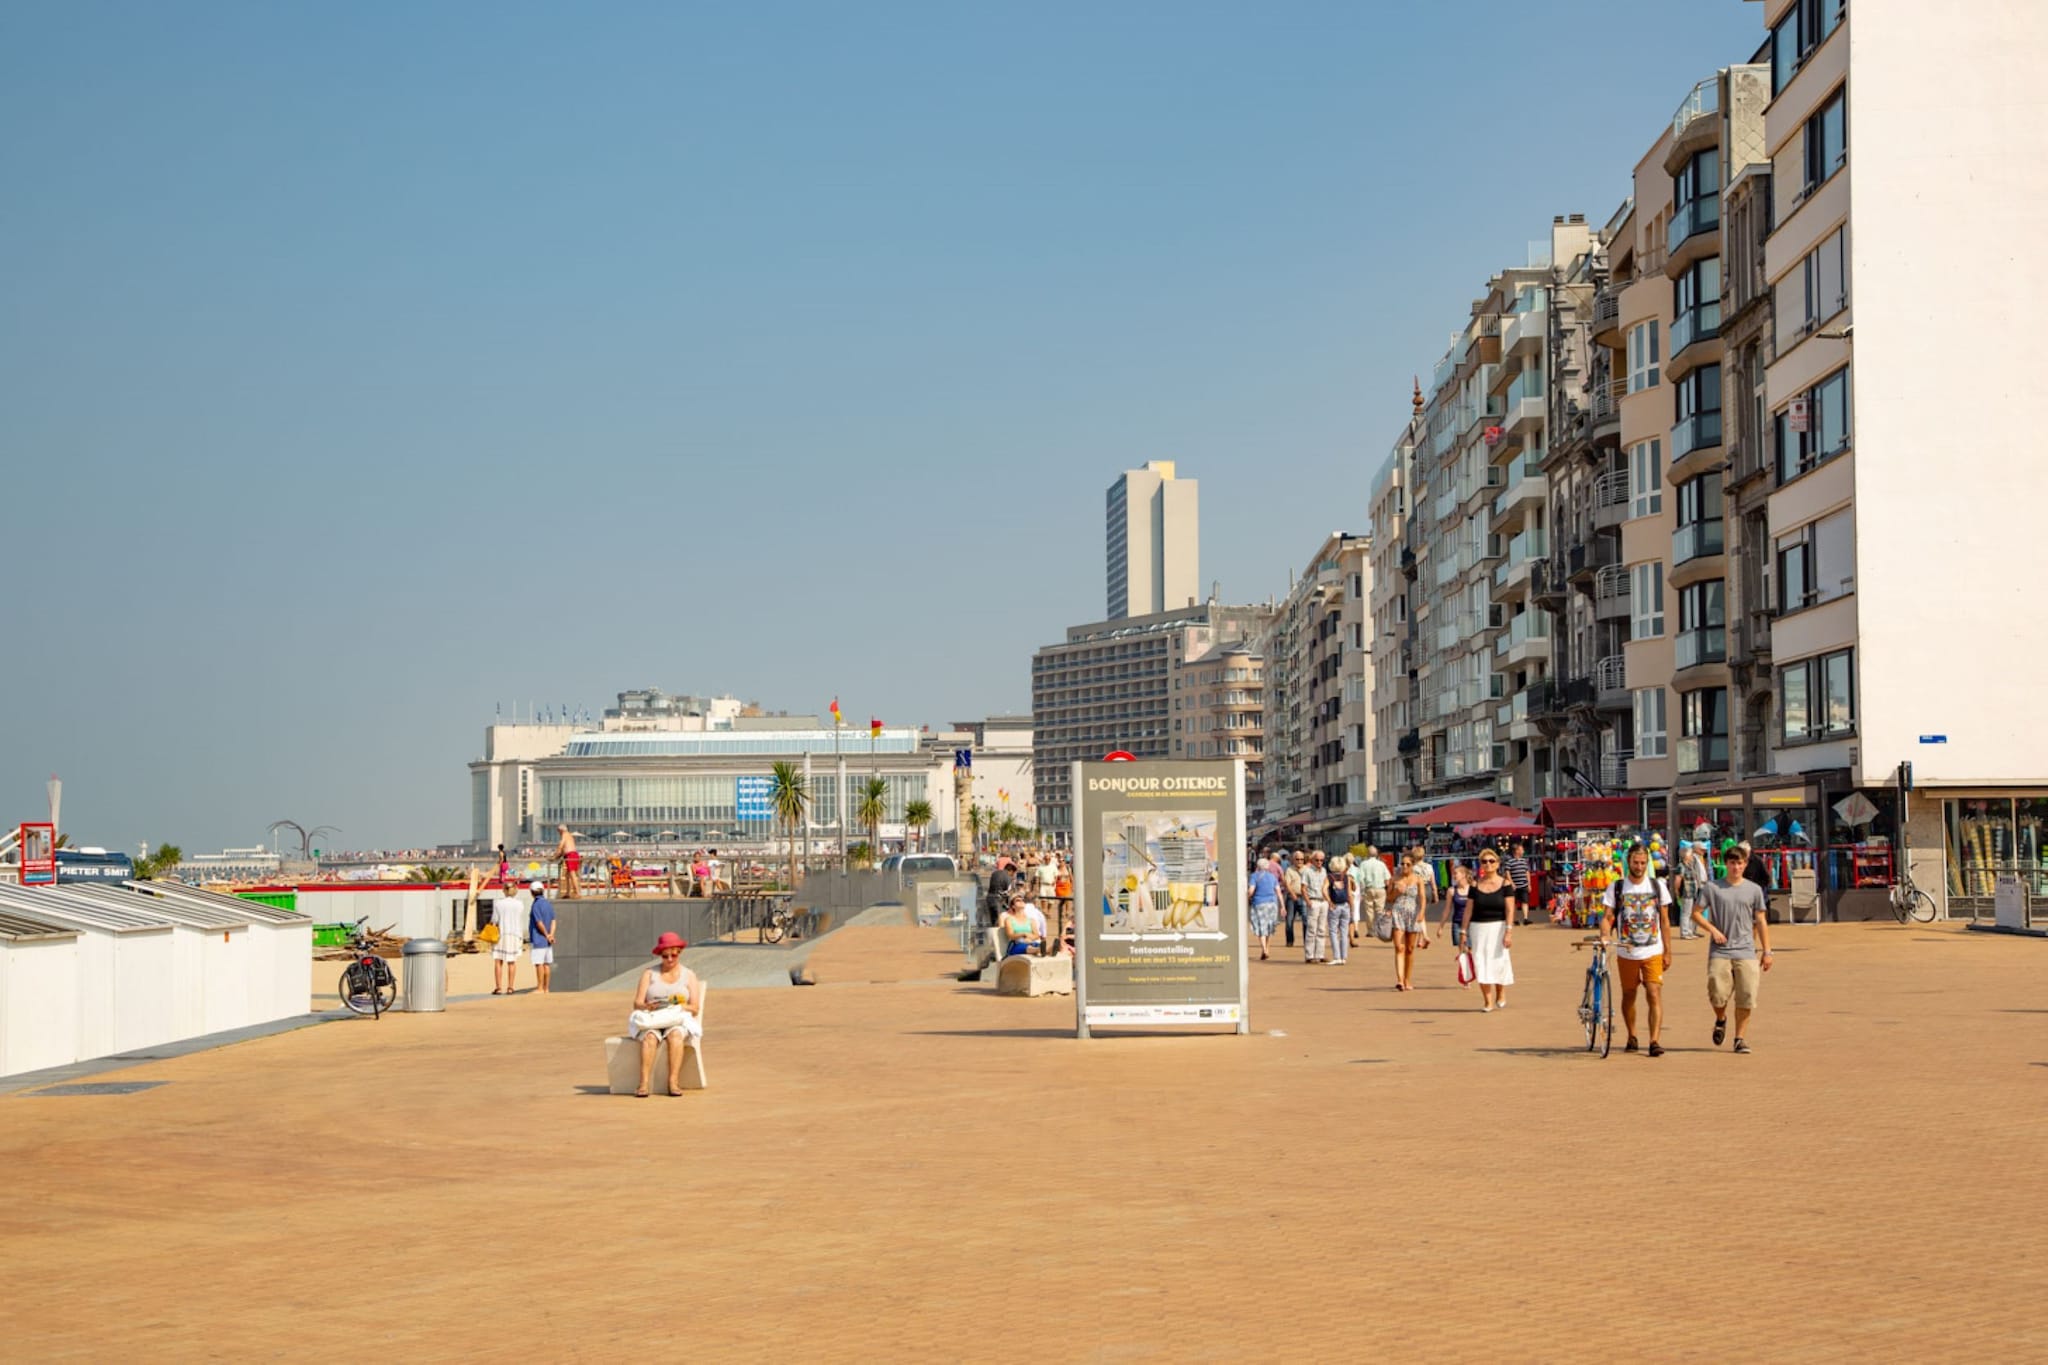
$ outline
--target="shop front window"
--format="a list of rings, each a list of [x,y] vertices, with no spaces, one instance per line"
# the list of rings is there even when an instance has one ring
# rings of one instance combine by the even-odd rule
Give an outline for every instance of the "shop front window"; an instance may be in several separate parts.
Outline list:
[[[2011,798],[1970,798],[1945,802],[1949,896],[1989,901],[1994,896],[1996,877],[2002,872],[2015,871],[2018,849]],[[2040,825],[2035,823],[2032,842],[2038,859]]]
[[[1718,853],[1722,845],[1730,841],[1740,842],[1746,835],[1742,807],[1738,804],[1723,806],[1679,806],[1679,837],[1685,841],[1706,844],[1716,856],[1716,871],[1719,875]]]

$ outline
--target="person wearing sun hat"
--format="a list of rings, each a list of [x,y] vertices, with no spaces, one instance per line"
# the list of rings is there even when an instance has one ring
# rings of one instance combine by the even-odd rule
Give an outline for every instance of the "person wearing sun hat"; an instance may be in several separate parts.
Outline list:
[[[664,1037],[669,1043],[668,1094],[678,1097],[682,1092],[681,1075],[685,1048],[702,1036],[700,1017],[703,1001],[702,982],[680,959],[688,943],[672,931],[661,934],[652,951],[660,965],[646,969],[640,977],[629,1022],[629,1037],[641,1043],[641,1072],[636,1097],[648,1097],[656,1052]]]
[[[530,955],[537,977],[537,994],[551,994],[551,978],[557,917],[552,903],[546,898],[544,881],[535,880],[529,885],[533,896],[529,911]]]

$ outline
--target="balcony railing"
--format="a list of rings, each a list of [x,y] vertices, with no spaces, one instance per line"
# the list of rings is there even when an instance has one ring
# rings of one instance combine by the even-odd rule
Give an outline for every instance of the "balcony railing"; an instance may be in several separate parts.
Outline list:
[[[1594,666],[1591,679],[1597,691],[1601,693],[1623,692],[1627,690],[1625,659],[1620,653],[1601,658]]]
[[[1719,112],[1719,79],[1717,75],[1703,80],[1696,85],[1674,113],[1671,126],[1673,139],[1679,138],[1693,121],[1705,115]]]
[[[1726,771],[1729,765],[1729,741],[1726,735],[1708,736],[1682,736],[1676,741],[1675,750],[1678,773],[1685,774]]]
[[[1591,311],[1591,326],[1595,333],[1603,332],[1619,322],[1619,289],[1604,287],[1596,294]]]
[[[1604,607],[1618,603],[1626,604],[1630,595],[1630,577],[1626,566],[1610,565],[1599,570],[1596,575],[1594,596],[1597,603]]]
[[[1672,447],[1671,458],[1674,462],[1695,451],[1720,445],[1722,438],[1722,412],[1717,409],[1698,412],[1678,423],[1672,429]]]
[[[1697,341],[1709,340],[1719,334],[1721,319],[1721,305],[1718,300],[1703,303],[1673,319],[1669,333],[1669,353],[1675,356]]]
[[[1718,193],[1708,192],[1675,210],[1667,231],[1667,249],[1675,253],[1681,245],[1693,237],[1717,229],[1720,221]]]
[[[1633,750],[1614,750],[1600,756],[1598,770],[1598,781],[1603,790],[1611,794],[1628,787],[1628,766],[1634,756]]]
[[[1566,590],[1566,576],[1562,560],[1551,558],[1535,563],[1531,569],[1531,594],[1538,599],[1562,597]]]
[[[1674,669],[1681,670],[1708,663],[1724,662],[1727,657],[1725,627],[1711,626],[1684,632],[1677,635],[1674,642]]]
[[[1720,517],[1679,527],[1673,534],[1673,567],[1701,557],[1722,554],[1724,549],[1724,522]]]
[[[1547,533],[1544,527],[1532,527],[1518,534],[1507,543],[1504,562],[1495,570],[1494,579],[1495,584],[1504,584],[1519,570],[1529,567],[1529,561],[1547,557]]]

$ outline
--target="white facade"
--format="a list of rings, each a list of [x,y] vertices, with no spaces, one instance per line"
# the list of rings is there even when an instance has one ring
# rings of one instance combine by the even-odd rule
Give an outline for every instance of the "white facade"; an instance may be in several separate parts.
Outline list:
[[[1177,477],[1174,461],[1154,461],[1119,476],[1106,494],[1106,619],[1116,620],[1182,609],[1194,605],[1200,594],[1198,481]]]

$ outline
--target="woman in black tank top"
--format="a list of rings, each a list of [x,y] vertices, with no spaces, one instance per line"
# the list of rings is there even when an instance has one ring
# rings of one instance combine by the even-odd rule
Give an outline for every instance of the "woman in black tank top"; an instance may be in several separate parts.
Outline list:
[[[1515,901],[1514,888],[1501,874],[1498,854],[1490,848],[1479,856],[1479,878],[1473,885],[1465,921],[1465,943],[1472,956],[1475,975],[1481,991],[1483,1013],[1506,1007],[1506,989],[1514,981],[1510,959]]]

